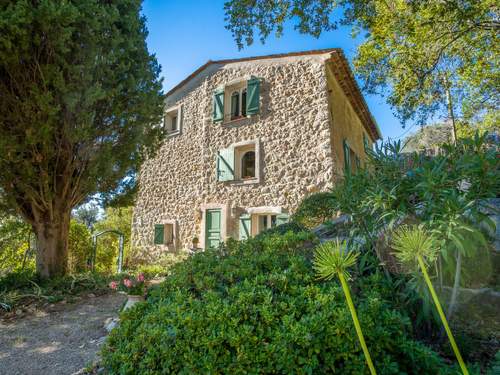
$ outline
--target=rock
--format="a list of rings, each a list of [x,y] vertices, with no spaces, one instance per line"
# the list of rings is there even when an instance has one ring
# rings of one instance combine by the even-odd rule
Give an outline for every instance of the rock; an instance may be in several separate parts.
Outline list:
[[[108,318],[105,323],[104,328],[105,328],[107,332],[111,332],[114,328],[118,326],[119,322],[119,318]]]

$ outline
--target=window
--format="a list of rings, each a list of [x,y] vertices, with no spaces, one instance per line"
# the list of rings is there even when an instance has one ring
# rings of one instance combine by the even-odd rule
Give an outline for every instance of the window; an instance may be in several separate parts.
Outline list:
[[[164,224],[156,224],[154,227],[154,245],[173,245],[175,240],[174,229],[174,223],[166,223]]]
[[[262,215],[258,215],[258,233],[259,233],[267,229],[270,229],[276,226],[277,219],[277,215],[273,214],[266,214]]]
[[[260,103],[260,79],[253,77],[248,80],[243,80],[215,90],[213,97],[213,111],[212,118],[214,122],[228,122],[244,118],[259,113]]]
[[[181,127],[181,108],[179,105],[178,107],[174,107],[167,110],[164,118],[164,122],[165,130],[167,133],[167,135],[174,135],[180,133]]]
[[[243,155],[241,163],[241,177],[242,179],[255,178],[255,152],[253,151],[248,151],[243,154]]]
[[[218,181],[233,181],[245,183],[252,183],[259,182],[259,145],[258,141],[245,141],[233,145],[226,149],[219,150],[217,157],[217,168],[216,172]]]
[[[353,173],[361,167],[361,163],[359,158],[358,156],[350,146],[347,140],[345,138],[343,142],[344,160],[344,171],[347,173]]]
[[[263,212],[263,213],[245,213],[240,216],[239,221],[239,239],[243,240],[256,235],[260,233],[265,230],[273,228],[277,226],[285,223],[289,221],[289,215],[285,213],[267,213]],[[250,208],[249,211],[251,212],[254,210],[261,210],[258,208]]]

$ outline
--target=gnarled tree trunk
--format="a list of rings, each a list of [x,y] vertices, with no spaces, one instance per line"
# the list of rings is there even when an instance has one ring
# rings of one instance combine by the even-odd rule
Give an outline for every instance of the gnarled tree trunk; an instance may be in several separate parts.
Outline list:
[[[37,245],[36,268],[38,274],[45,278],[51,278],[57,276],[62,276],[66,273],[68,256],[68,240],[71,211],[67,209],[60,209],[61,212],[53,212],[52,218],[48,215],[44,215],[37,220],[32,224],[37,240]]]

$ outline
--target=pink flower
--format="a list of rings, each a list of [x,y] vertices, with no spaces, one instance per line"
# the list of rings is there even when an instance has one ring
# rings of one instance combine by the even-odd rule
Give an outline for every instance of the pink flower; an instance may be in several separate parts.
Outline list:
[[[142,273],[141,273],[137,276],[137,280],[140,282],[144,282],[145,278],[144,274]]]
[[[116,281],[112,281],[109,285],[110,288],[114,290],[116,290],[118,287],[118,283]]]
[[[131,288],[133,284],[131,280],[127,278],[123,280],[123,284],[128,288]]]

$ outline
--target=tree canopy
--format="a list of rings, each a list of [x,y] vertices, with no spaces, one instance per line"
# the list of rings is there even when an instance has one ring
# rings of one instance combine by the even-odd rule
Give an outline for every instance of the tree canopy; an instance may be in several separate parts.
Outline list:
[[[0,162],[0,201],[19,212],[26,221],[32,225],[37,237],[37,269],[44,276],[64,274],[67,261],[67,239],[71,209],[81,203],[89,196],[98,192],[107,193],[120,190],[125,177],[133,175],[142,159],[157,147],[161,138],[161,129],[154,125],[160,122],[163,98],[159,76],[160,68],[155,57],[148,52],[145,40],[147,33],[144,17],[140,15],[141,0],[73,0],[67,1],[47,0],[34,2],[22,0],[0,3]]]
[[[232,0],[225,3],[227,27],[232,33],[239,47],[253,43],[255,31],[264,40],[273,32],[282,35],[286,21],[296,22],[295,28],[300,31],[317,37],[323,32],[335,29],[340,25],[351,25],[354,34],[365,33],[365,40],[359,47],[354,59],[355,71],[361,79],[367,92],[386,94],[388,102],[403,122],[411,120],[424,124],[432,116],[445,114],[449,117],[456,115],[476,121],[489,111],[498,108],[500,80],[499,69],[499,54],[500,8],[496,0],[448,0],[444,1],[428,0],[282,0],[260,1]]]

